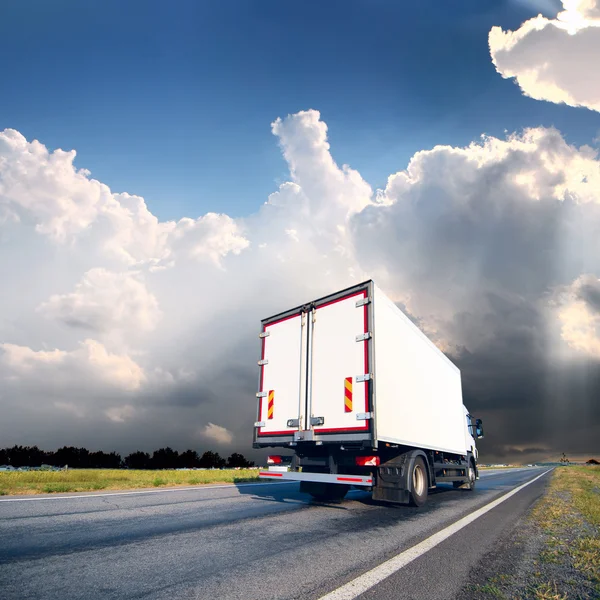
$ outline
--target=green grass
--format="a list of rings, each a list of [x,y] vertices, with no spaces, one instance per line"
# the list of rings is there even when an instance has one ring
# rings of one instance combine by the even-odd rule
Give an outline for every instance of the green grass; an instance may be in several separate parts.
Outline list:
[[[79,492],[88,491],[144,488],[168,486],[180,486],[219,483],[234,483],[258,480],[258,469],[185,471],[167,470],[156,471],[148,470],[88,469],[71,469],[67,471],[58,471],[0,472],[0,495],[17,495],[47,493]]]
[[[563,556],[568,555],[574,567],[579,571],[600,590],[600,466],[572,466],[557,468],[553,473],[548,492],[533,512],[533,518],[549,537],[545,548],[540,555],[540,560],[544,562],[560,562]],[[563,598],[552,588],[548,587],[538,588],[536,598],[545,599]],[[586,533],[567,543],[564,533],[575,530],[586,531]]]
[[[71,492],[75,490],[74,486],[66,483],[62,483],[50,483],[43,486],[43,492],[48,493],[62,493]]]
[[[550,583],[546,582],[539,585],[532,589],[534,600],[568,600],[567,595],[562,594],[558,591],[555,583]]]
[[[494,597],[499,598],[504,598],[504,595],[500,589],[496,586],[490,583],[478,586],[478,592],[489,594]]]

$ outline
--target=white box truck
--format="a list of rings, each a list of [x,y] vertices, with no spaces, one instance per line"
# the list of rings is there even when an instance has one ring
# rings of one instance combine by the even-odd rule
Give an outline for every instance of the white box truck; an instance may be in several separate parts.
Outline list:
[[[300,489],[320,500],[340,501],[352,485],[371,490],[373,499],[422,506],[429,491],[442,481],[472,490],[478,477],[476,439],[483,437],[482,420],[474,420],[463,404],[460,371],[372,281],[368,281],[263,320],[260,334],[261,348],[257,420],[254,425],[254,448],[285,448],[293,451],[292,456],[273,455],[268,457],[269,469],[260,471],[260,479],[300,480]]]

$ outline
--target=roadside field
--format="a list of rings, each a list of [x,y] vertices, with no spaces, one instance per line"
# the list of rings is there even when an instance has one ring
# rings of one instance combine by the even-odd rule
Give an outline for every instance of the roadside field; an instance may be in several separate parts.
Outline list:
[[[542,530],[545,535],[544,547],[540,554],[539,563],[554,565],[559,572],[566,569],[571,570],[589,583],[588,597],[600,597],[600,467],[582,466],[555,469],[548,492],[533,512],[532,519]],[[572,597],[568,586],[555,581],[547,581],[548,589],[561,588],[565,598]],[[583,590],[579,590],[581,597],[585,597]]]
[[[516,599],[555,600],[590,600],[600,598],[600,467],[588,466],[566,466],[555,468],[545,493],[510,538],[504,541],[500,548],[492,552],[472,575],[467,589],[469,600]]]
[[[258,469],[222,470],[215,469],[182,471],[172,470],[132,470],[110,469],[70,469],[66,471],[48,471],[0,472],[0,495],[23,495],[49,493],[59,493],[144,488],[168,486],[177,486],[258,481]],[[508,469],[517,467],[494,467]]]
[[[200,470],[179,471],[175,470],[131,470],[109,469],[70,469],[66,471],[56,471],[0,472],[0,495],[20,495],[48,493],[56,493],[143,488],[170,486],[183,486],[222,483],[250,482],[258,480],[258,469]]]

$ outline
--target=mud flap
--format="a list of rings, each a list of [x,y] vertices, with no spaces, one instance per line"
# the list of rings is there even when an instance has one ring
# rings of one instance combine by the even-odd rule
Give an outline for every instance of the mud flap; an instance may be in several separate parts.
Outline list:
[[[411,498],[410,489],[412,482],[409,476],[412,470],[415,461],[418,456],[423,457],[427,464],[426,458],[423,452],[415,450],[403,454],[395,458],[380,465],[377,471],[376,485],[373,486],[372,499],[393,503],[408,504]]]

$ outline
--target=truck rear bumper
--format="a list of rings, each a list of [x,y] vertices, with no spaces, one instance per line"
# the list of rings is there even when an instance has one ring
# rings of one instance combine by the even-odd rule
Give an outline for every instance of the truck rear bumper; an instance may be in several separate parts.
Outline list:
[[[318,482],[340,484],[369,487],[373,486],[373,479],[372,475],[366,476],[351,474],[335,474],[313,473],[308,473],[289,471],[259,471],[259,478],[263,479]]]

